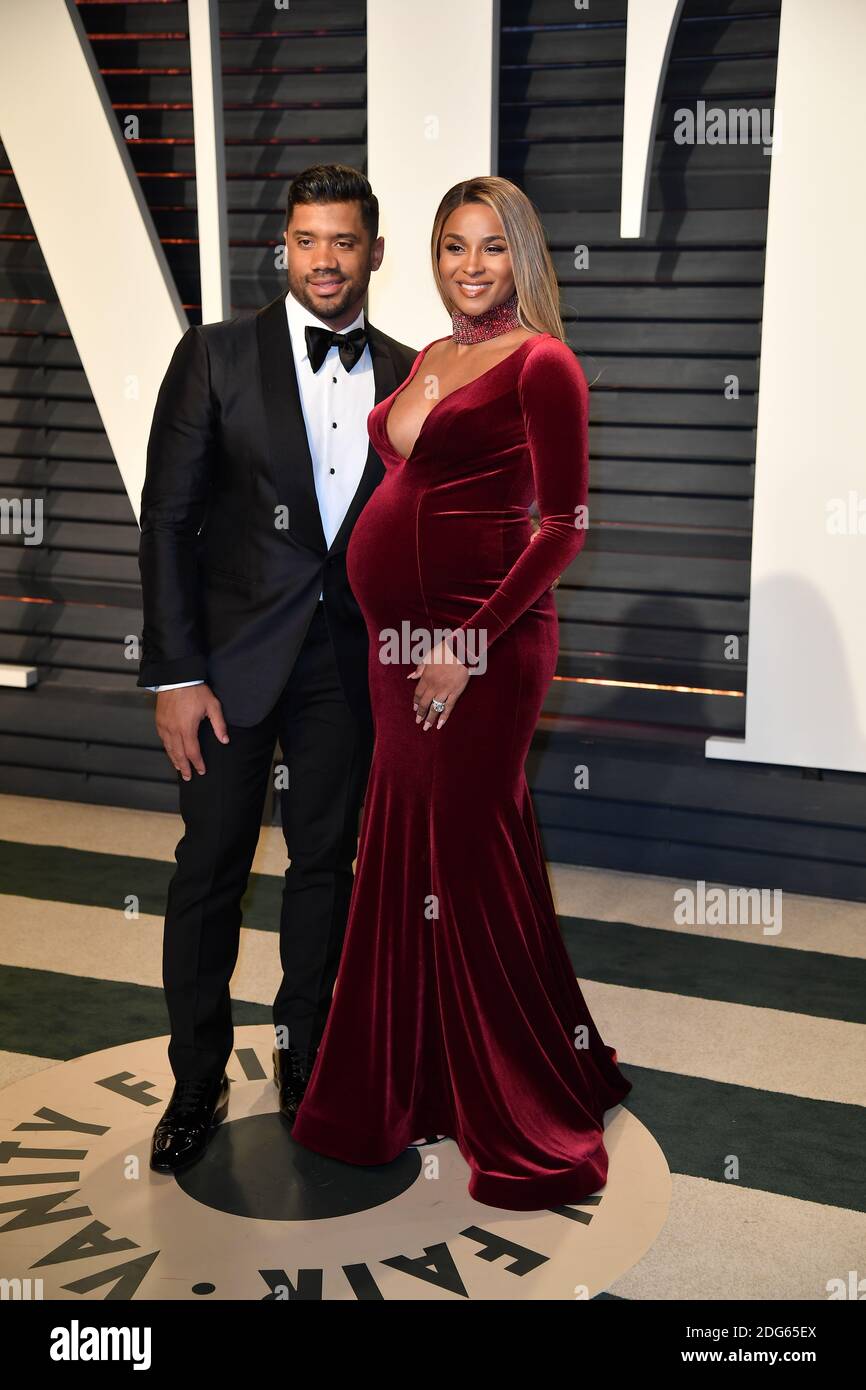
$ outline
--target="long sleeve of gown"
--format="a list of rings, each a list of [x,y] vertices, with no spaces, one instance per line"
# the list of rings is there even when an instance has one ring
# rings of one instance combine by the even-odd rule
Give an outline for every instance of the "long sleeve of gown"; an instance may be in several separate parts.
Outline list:
[[[588,416],[588,389],[582,368],[568,346],[554,337],[531,348],[517,382],[533,474],[540,529],[487,600],[454,632],[474,632],[465,649],[479,651],[479,634],[489,646],[554,583],[581,549],[586,539],[585,520],[589,483]]]

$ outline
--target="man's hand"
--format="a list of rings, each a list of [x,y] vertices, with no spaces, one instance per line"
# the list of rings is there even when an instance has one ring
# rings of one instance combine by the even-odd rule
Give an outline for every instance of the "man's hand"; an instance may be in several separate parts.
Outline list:
[[[158,693],[156,703],[156,728],[170,762],[187,782],[191,779],[190,763],[200,775],[206,772],[199,743],[198,730],[203,718],[209,719],[217,738],[223,743],[229,742],[220,702],[207,684],[204,683]]]

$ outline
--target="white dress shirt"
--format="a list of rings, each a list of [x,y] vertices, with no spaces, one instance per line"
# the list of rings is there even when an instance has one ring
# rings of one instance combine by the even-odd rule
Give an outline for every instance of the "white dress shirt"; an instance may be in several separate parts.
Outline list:
[[[312,461],[315,489],[326,542],[329,549],[340,528],[361,480],[368,452],[367,418],[375,403],[375,385],[371,352],[368,345],[350,373],[343,366],[337,345],[331,346],[317,373],[313,371],[306,345],[305,326],[332,327],[306,308],[288,292],[285,301],[289,333],[299,388],[301,406]],[[147,688],[156,692],[202,683],[196,680]],[[348,333],[365,324],[363,308],[353,322],[338,331]]]

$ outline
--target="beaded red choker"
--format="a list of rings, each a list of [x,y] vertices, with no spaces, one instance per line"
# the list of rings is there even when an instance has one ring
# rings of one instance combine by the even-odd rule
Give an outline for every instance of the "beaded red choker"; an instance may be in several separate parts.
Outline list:
[[[452,310],[453,340],[461,344],[474,344],[494,337],[522,326],[518,314],[518,297],[516,289],[510,298],[477,315],[470,315],[458,310]]]

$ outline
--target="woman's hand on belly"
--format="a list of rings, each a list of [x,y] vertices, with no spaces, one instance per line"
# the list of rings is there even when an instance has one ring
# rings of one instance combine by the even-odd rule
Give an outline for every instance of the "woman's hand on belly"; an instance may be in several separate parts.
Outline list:
[[[422,731],[426,731],[434,722],[437,729],[443,727],[470,678],[470,672],[457,658],[444,640],[438,644],[406,679],[419,681],[413,693],[413,705],[416,715],[416,724],[424,720]],[[445,704],[444,711],[431,708],[433,699]]]

